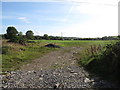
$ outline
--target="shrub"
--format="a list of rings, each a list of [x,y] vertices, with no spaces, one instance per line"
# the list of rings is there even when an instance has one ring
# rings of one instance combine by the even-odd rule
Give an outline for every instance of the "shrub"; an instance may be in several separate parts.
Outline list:
[[[10,39],[10,42],[13,42],[18,43],[24,45],[25,45],[26,41],[27,41],[26,38],[19,36],[15,36],[17,37],[12,37],[14,38]]]
[[[120,41],[118,42],[117,42],[114,44],[109,44],[104,48],[105,49],[101,51],[101,53],[94,55],[94,58],[92,53],[91,55],[91,58],[88,60],[86,61],[88,62],[85,66],[87,69],[93,72],[108,78],[108,79],[115,80],[120,82],[119,75],[120,77]],[[91,61],[89,60],[92,59]]]

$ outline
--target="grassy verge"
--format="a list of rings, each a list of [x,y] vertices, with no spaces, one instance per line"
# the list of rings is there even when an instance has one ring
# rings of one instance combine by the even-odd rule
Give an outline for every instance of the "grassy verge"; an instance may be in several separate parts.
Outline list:
[[[2,48],[2,70],[3,72],[8,71],[15,70],[19,69],[21,65],[28,63],[32,62],[30,61],[36,58],[38,58],[46,54],[47,53],[52,52],[50,51],[58,50],[54,48],[48,48],[43,46],[41,43],[27,44],[27,46],[25,46],[18,44],[14,43],[10,43],[4,42]]]

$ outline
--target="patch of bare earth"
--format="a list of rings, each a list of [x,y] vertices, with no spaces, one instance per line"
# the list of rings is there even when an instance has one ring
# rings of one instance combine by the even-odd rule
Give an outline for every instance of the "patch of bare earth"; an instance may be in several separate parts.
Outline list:
[[[36,70],[51,69],[62,68],[66,66],[77,65],[76,61],[76,57],[73,55],[75,54],[83,48],[77,47],[68,47],[70,48],[66,47],[68,48],[61,48],[60,50],[51,52],[47,54],[40,58],[34,60],[30,63],[26,65],[21,66],[21,69],[19,70],[28,70],[26,71],[31,70]]]

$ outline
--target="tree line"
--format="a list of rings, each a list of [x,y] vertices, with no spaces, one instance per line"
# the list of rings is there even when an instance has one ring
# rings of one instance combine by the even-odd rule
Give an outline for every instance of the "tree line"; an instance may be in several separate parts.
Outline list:
[[[43,36],[36,36],[38,35],[35,36],[32,30],[28,30],[25,34],[24,36],[22,32],[18,32],[16,28],[14,27],[7,27],[6,34],[2,35],[3,38],[8,39],[9,39],[9,42],[14,42],[22,44],[26,44],[24,43],[28,40],[44,40],[42,39],[47,40],[118,40],[118,37],[108,36],[107,38],[107,36],[100,38],[83,38],[71,37],[67,37],[53,36],[48,36],[48,34],[44,34]]]

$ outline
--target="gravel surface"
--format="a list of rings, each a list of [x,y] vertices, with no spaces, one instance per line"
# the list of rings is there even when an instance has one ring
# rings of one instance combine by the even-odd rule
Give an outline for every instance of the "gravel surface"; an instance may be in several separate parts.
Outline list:
[[[20,69],[20,70],[25,71],[25,70],[27,71],[36,70],[40,70],[49,69],[58,68],[66,66],[71,66],[77,64],[76,61],[76,57],[74,56],[77,52],[82,50],[82,48],[80,47],[70,47],[68,48],[67,46],[66,48],[62,48],[59,50],[51,52],[41,57],[31,61],[31,63],[30,63],[26,65],[26,64],[21,66]]]
[[[11,71],[6,73],[8,74],[4,75],[0,75],[0,79],[2,79],[2,85],[0,82],[0,87],[5,88],[55,88],[87,88],[85,89],[94,88],[117,88],[117,86],[112,83],[108,82],[109,81],[102,80],[98,77],[91,75],[86,71],[85,71],[83,67],[79,67],[76,63],[76,57],[74,57],[74,53],[75,54],[83,48],[77,47],[74,47],[70,48],[64,48],[58,51],[56,51],[49,53],[41,58],[39,58],[34,60],[29,64],[21,66],[21,69],[17,71]]]
[[[44,70],[39,70],[33,71],[35,70],[29,71],[13,71],[9,72],[5,75],[1,75],[0,78],[2,78],[2,86],[0,87],[5,88],[89,88],[87,89],[92,88],[114,88],[118,87],[113,84],[104,80],[101,80],[101,79],[97,77],[93,77],[91,78],[87,71],[85,71],[83,67],[73,66],[68,66],[60,69]]]

